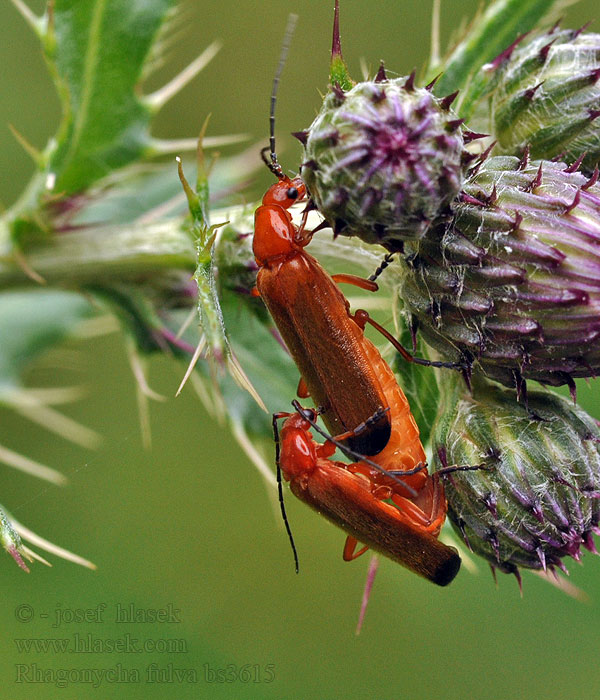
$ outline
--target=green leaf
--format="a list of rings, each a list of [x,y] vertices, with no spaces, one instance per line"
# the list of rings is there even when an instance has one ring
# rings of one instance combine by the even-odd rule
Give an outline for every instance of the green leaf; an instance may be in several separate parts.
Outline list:
[[[240,303],[240,298],[228,293],[221,299],[226,325],[231,331],[231,340],[232,348],[253,385],[260,395],[270,413],[285,410],[293,410],[290,403],[296,396],[296,390],[299,378],[299,372],[290,356],[277,341],[271,331],[271,324],[266,324],[248,307],[262,305],[261,300],[249,300],[249,304]],[[249,434],[270,435],[270,417],[258,408],[252,397],[231,382],[225,387],[224,396],[230,416],[236,421],[242,422]]]
[[[0,383],[0,387],[13,388],[19,385],[21,371],[37,356],[67,336],[80,321],[91,316],[94,311],[85,298],[78,294],[64,291],[48,290],[32,290],[0,293]]]
[[[244,450],[248,450],[248,443],[252,444],[253,460],[256,464],[256,455],[260,455],[262,475],[275,470],[274,450],[272,426],[272,412],[292,411],[291,400],[296,397],[296,390],[299,376],[298,371],[290,356],[277,341],[272,333],[272,327],[260,300],[249,298],[245,301],[231,289],[225,288],[221,296],[221,304],[227,328],[231,331],[231,349],[242,366],[248,378],[266,405],[268,412],[261,410],[250,393],[241,390],[230,374],[221,372],[210,376],[210,370],[206,363],[198,363],[197,368],[204,377],[207,390],[216,379],[218,383],[218,392],[225,408],[225,415],[234,435]]]
[[[149,288],[122,282],[115,282],[111,284],[99,285],[88,285],[86,289],[100,305],[105,306],[118,318],[123,329],[134,339],[136,347],[140,352],[148,354],[158,351],[164,352],[167,343],[161,332],[164,324],[160,321],[155,304],[159,301]]]
[[[84,201],[81,208],[75,211],[70,221],[74,226],[87,225],[95,225],[99,222],[110,222],[116,224],[134,222],[143,216],[145,221],[185,216],[188,211],[188,207],[181,197],[181,183],[175,174],[176,164],[172,161],[165,163],[147,163],[142,166],[135,164],[118,172],[114,178],[109,178],[102,183],[106,186],[101,193]],[[245,154],[243,156],[221,157],[211,166],[209,183],[211,192],[210,201],[211,207],[231,201],[239,202],[238,192],[246,186],[250,174],[262,165],[255,157],[251,162]],[[225,218],[227,213],[217,213],[216,219]],[[183,169],[189,169],[186,163]]]
[[[459,110],[460,117],[468,119],[474,109],[475,103],[485,91],[488,76],[480,69],[487,63],[493,60],[520,35],[550,23],[561,9],[572,2],[563,0],[497,0],[490,4],[482,15],[473,21],[465,37],[458,43],[442,66],[429,66],[428,75],[430,80],[443,68],[443,74],[437,83],[434,90],[437,95],[443,96],[461,89]]]
[[[153,110],[138,97],[136,89],[140,82],[145,61],[159,29],[175,0],[145,0],[139,3],[128,0],[99,0],[83,2],[79,0],[55,0],[53,20],[46,36],[46,52],[58,85],[59,94],[63,102],[63,117],[57,139],[57,146],[50,157],[50,171],[56,174],[55,191],[68,194],[82,190],[115,169],[139,159],[149,145],[149,125]]]
[[[434,368],[408,362],[402,358],[400,354],[396,354],[391,366],[409,402],[412,413],[418,426],[422,443],[426,446],[430,440],[431,432],[437,413],[439,401],[439,389]],[[412,352],[412,338],[408,325],[400,318],[396,323],[396,328],[401,330],[396,335],[403,346]],[[418,337],[414,356],[429,359],[424,342]],[[444,373],[453,371],[443,369]]]

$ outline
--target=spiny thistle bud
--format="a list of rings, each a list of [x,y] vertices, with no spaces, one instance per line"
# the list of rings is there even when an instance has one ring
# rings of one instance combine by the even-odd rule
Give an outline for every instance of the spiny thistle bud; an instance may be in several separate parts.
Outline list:
[[[588,180],[572,166],[546,161],[531,162],[511,157],[494,157],[486,161],[467,181],[456,203],[453,221],[431,229],[423,240],[407,245],[408,265],[401,295],[413,317],[413,324],[422,330],[426,339],[446,356],[458,350],[462,356],[479,362],[486,374],[508,385],[524,391],[526,378],[553,385],[569,384],[574,392],[573,377],[595,376],[600,371],[600,187],[596,184],[598,171]]]
[[[491,98],[491,115],[494,137],[498,139],[496,152],[520,156],[527,145],[533,158],[552,158],[559,156],[564,160],[574,160],[585,154],[584,166],[593,170],[600,157],[600,34],[555,29],[501,55],[498,60],[497,86]]]
[[[480,469],[449,473],[445,478],[449,518],[470,548],[503,572],[518,574],[517,567],[554,570],[554,566],[564,570],[563,557],[570,556],[579,561],[581,546],[597,554],[592,535],[600,533],[600,431],[596,423],[585,411],[552,392],[531,392],[528,409],[516,401],[514,393],[477,378],[471,393],[453,376],[446,379],[445,401],[433,437],[433,444],[439,446],[437,465],[480,465]]]
[[[345,93],[337,84],[326,96],[321,111],[307,131],[296,134],[305,146],[305,157],[302,167],[302,176],[317,207],[337,234],[356,236],[369,243],[380,243],[391,251],[400,250],[404,239],[420,237],[436,217],[445,212],[462,185],[464,160],[470,157],[465,151],[461,120],[449,109],[455,95],[439,100],[428,89],[414,87],[414,76],[388,80],[381,68],[374,81],[358,83]]]

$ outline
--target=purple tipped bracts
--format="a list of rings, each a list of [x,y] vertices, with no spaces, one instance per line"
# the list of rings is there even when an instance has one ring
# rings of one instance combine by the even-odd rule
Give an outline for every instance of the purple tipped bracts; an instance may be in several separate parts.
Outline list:
[[[307,131],[296,134],[305,147],[302,175],[315,205],[337,234],[356,236],[369,243],[379,243],[392,251],[401,249],[403,240],[420,238],[435,219],[444,214],[460,190],[467,162],[471,157],[464,149],[462,121],[449,108],[456,94],[439,100],[426,88],[415,88],[413,76],[388,80],[382,67],[374,80],[357,84],[346,92],[336,84],[326,97],[321,111]]]
[[[528,409],[515,401],[514,393],[477,378],[471,394],[456,376],[447,377],[443,405],[433,437],[434,448],[438,445],[437,468],[457,464],[480,465],[477,470],[451,473],[444,477],[450,520],[469,548],[487,559],[492,566],[506,573],[517,573],[518,567],[547,570],[566,569],[562,559],[569,556],[579,561],[583,548],[596,553],[592,535],[600,533],[600,432],[596,422],[580,408],[551,392],[530,392]]]
[[[552,385],[573,384],[573,378],[595,376],[600,369],[600,189],[597,171],[590,178],[562,163],[496,156],[475,167],[455,203],[453,219],[430,229],[422,240],[406,245],[407,263],[402,295],[416,328],[446,357],[461,356],[478,364],[488,376],[524,391],[526,378]]]
[[[528,37],[499,56],[492,66],[494,87],[489,104],[491,129],[498,142],[495,153],[521,156],[525,148],[529,148],[532,157],[552,159],[559,156],[561,160],[571,161],[583,156],[583,168],[592,172],[600,158],[600,34],[587,33],[580,30],[560,30],[556,27],[549,32],[533,38]]]

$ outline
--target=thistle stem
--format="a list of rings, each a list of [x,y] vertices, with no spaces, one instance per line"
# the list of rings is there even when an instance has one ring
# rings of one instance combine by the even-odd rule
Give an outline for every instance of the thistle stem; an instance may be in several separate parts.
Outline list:
[[[138,225],[134,224],[103,227],[90,227],[72,232],[56,234],[50,241],[33,244],[23,251],[28,265],[49,284],[82,284],[116,279],[137,278],[159,272],[178,270],[194,271],[196,262],[194,243],[183,229],[179,220],[150,224]],[[0,256],[0,288],[33,284],[33,281],[11,255]]]

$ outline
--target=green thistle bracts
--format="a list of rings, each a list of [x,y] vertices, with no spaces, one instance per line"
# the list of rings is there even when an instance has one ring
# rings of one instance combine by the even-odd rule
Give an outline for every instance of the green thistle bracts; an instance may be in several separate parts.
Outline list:
[[[455,94],[441,100],[432,95],[430,89],[414,87],[414,76],[388,80],[381,68],[374,81],[358,83],[345,93],[337,84],[326,96],[321,111],[307,131],[296,134],[305,146],[302,175],[315,205],[337,234],[357,236],[368,243],[379,243],[392,251],[401,249],[403,239],[420,238],[433,220],[446,211],[461,187],[466,162],[473,158],[464,149],[462,122],[449,108]]]
[[[457,376],[447,374],[444,381],[444,402],[433,436],[433,447],[440,446],[436,467],[450,465],[482,465],[480,470],[450,473],[445,478],[450,520],[472,550],[484,557],[495,567],[505,572],[517,573],[517,567],[540,569],[565,568],[561,558],[569,556],[579,560],[581,546],[596,553],[592,534],[600,534],[600,432],[595,421],[581,409],[551,392],[530,392],[529,410],[515,400],[514,393],[477,378],[471,394]]]
[[[415,325],[423,332],[425,339],[450,359],[453,355],[477,362],[487,375],[507,385],[524,389],[524,379],[534,379],[550,385],[568,384],[573,388],[573,377],[595,376],[600,369],[600,189],[594,176],[590,179],[561,163],[520,161],[511,157],[496,157],[488,159],[467,181],[455,205],[453,220],[431,229],[421,241],[406,244],[407,261],[405,278],[401,294]]]
[[[500,56],[492,65],[498,68],[492,80],[495,87],[490,100],[491,131],[497,142],[495,153],[521,156],[525,148],[529,147],[532,157],[573,161],[585,155],[584,167],[593,170],[600,158],[600,35],[556,28],[549,32],[524,43]]]

